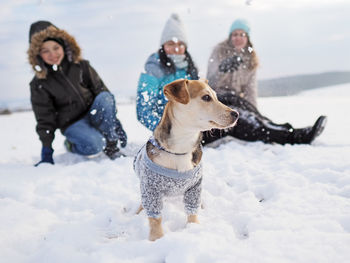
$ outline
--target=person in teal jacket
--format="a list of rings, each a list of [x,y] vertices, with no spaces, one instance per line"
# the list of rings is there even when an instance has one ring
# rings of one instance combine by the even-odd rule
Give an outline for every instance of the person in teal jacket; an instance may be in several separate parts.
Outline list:
[[[161,36],[161,46],[157,53],[153,53],[147,60],[145,64],[145,72],[141,73],[138,84],[136,104],[137,112],[137,119],[146,127],[152,131],[156,128],[162,116],[167,100],[163,93],[163,86],[175,80],[183,78],[186,79],[198,79],[198,71],[187,49],[187,38],[185,33],[184,26],[182,22],[177,14],[172,14],[166,23]]]

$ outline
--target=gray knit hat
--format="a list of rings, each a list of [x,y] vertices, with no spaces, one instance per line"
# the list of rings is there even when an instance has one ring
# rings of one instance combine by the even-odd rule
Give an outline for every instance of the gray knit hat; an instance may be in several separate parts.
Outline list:
[[[170,41],[175,41],[173,42],[179,41],[183,42],[187,45],[187,38],[184,26],[178,14],[172,14],[165,24],[161,37],[161,38],[160,44],[162,45],[167,42]]]

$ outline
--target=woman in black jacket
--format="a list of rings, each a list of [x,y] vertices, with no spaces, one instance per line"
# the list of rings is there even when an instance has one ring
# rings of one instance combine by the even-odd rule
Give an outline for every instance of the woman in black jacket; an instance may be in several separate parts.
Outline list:
[[[41,161],[37,165],[43,162],[54,164],[52,144],[54,137],[55,130],[59,129],[66,138],[65,143],[66,148],[71,152],[87,156],[96,154],[102,151],[113,160],[121,155],[117,145],[118,139],[122,147],[126,146],[127,136],[116,116],[116,109],[114,97],[104,84],[97,73],[90,65],[88,61],[82,59],[80,48],[74,38],[65,31],[58,28],[48,21],[39,21],[32,24],[30,28],[28,58],[35,72],[35,76],[30,83],[32,107],[37,121],[36,130],[42,143]]]

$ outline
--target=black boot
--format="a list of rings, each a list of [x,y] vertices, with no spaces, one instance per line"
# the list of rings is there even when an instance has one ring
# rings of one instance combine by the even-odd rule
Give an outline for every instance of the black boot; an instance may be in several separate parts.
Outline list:
[[[309,127],[301,129],[294,129],[294,130],[291,135],[291,143],[294,144],[311,144],[317,136],[319,136],[323,131],[325,127],[327,121],[327,117],[325,116],[320,116],[312,127]]]
[[[124,156],[123,154],[119,152],[119,148],[117,146],[117,141],[107,141],[106,144],[106,146],[103,151],[111,160],[114,160],[119,157]]]

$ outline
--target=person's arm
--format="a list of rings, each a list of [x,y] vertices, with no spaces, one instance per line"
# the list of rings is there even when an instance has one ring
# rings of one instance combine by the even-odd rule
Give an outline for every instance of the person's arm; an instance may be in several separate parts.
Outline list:
[[[83,70],[83,78],[85,82],[87,82],[88,86],[95,96],[96,96],[101,92],[105,91],[110,92],[94,68],[90,65],[89,61],[85,60],[82,60],[81,63]],[[122,148],[126,147],[127,143],[127,136],[125,131],[119,119],[116,116],[116,130],[118,137],[119,142],[120,140],[121,146]],[[117,106],[116,108],[116,114],[117,112]]]
[[[148,59],[145,65],[145,73],[141,73],[138,84],[137,93],[137,102],[136,106],[137,112],[137,118],[144,126],[152,131],[155,129],[161,119],[167,101],[163,93],[163,86],[165,77],[164,72],[161,67],[159,59],[157,54],[152,54]]]
[[[41,160],[36,166],[44,162],[54,164],[52,155],[53,155],[52,143],[54,139],[55,135],[56,125],[56,111],[52,99],[49,94],[41,84],[33,81],[30,85],[31,87],[31,99],[32,107],[37,123],[36,130],[42,143]]]
[[[227,79],[227,74],[232,74],[232,72],[236,71],[243,62],[241,57],[234,55],[223,55],[221,50],[222,48],[220,43],[214,49],[209,59],[208,64],[207,77],[210,86],[215,89],[220,88],[224,83],[223,79]]]
[[[145,126],[152,131],[156,128],[162,116],[166,102],[165,100],[160,82],[156,77],[143,73],[142,72],[138,83],[137,96],[137,119]]]
[[[105,91],[106,91],[110,92],[94,68],[90,65],[89,61],[85,60],[80,61],[82,67],[83,73],[83,81],[86,82],[86,83],[89,88],[93,93],[96,97],[100,92]]]

